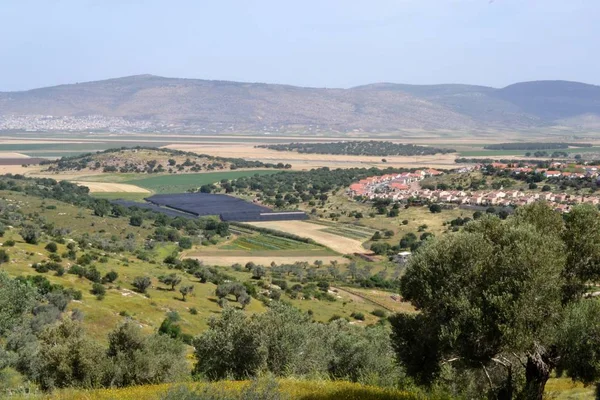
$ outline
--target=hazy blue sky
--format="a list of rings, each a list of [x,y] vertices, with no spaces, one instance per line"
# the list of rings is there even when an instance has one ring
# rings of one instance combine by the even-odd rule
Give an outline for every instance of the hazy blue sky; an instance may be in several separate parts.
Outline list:
[[[437,83],[465,83],[501,86],[523,80],[561,79],[600,84],[600,0],[222,0],[0,0],[0,90],[15,90],[146,73],[165,76],[278,83],[324,87],[347,87],[381,81],[422,84]]]

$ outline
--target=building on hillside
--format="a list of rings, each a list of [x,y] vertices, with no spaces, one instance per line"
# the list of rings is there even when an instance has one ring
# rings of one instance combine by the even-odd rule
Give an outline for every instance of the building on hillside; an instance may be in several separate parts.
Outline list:
[[[408,261],[410,258],[412,253],[408,251],[398,252],[394,257],[394,261],[399,265],[405,265]]]

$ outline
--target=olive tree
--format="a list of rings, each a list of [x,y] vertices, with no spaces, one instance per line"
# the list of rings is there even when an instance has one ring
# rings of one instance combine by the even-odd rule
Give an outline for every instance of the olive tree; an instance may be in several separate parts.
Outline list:
[[[397,315],[391,319],[393,330],[392,337],[398,358],[409,374],[422,383],[430,383],[440,376],[443,367],[449,365],[462,371],[479,369],[489,384],[489,390],[502,398],[514,397],[541,399],[546,382],[565,354],[577,350],[575,344],[584,337],[583,331],[564,330],[560,344],[557,336],[565,318],[578,318],[577,308],[587,301],[581,298],[589,280],[598,276],[600,269],[600,214],[592,207],[577,207],[564,219],[545,204],[540,203],[519,209],[515,216],[504,221],[494,216],[486,216],[466,226],[465,231],[428,241],[411,259],[401,282],[402,295],[421,312],[413,315]],[[597,318],[586,330],[600,329],[600,322]],[[600,377],[600,371],[593,370],[585,379]],[[522,385],[516,377],[520,374],[524,376]],[[573,378],[581,379],[580,375],[574,373]],[[489,373],[492,369],[503,373]]]

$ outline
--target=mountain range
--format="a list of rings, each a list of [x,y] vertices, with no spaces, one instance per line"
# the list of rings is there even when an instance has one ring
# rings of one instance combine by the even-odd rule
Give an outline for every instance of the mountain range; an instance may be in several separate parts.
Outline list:
[[[0,92],[0,129],[26,129],[18,124],[31,125],[32,121],[46,121],[47,129],[52,129],[52,121],[70,121],[74,130],[87,130],[86,121],[96,120],[95,129],[104,125],[125,124],[133,130],[218,132],[237,131],[274,132],[339,131],[392,132],[407,129],[446,130],[528,129],[537,127],[564,126],[579,128],[600,128],[600,86],[568,81],[537,81],[517,83],[500,89],[490,87],[458,84],[418,85],[379,83],[344,89],[315,88],[273,84],[170,78],[148,75],[138,75],[114,79],[49,87],[17,92]]]

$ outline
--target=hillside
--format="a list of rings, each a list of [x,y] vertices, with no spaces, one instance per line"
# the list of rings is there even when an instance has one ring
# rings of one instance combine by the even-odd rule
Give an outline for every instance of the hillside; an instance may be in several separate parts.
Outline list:
[[[136,147],[132,148],[121,148],[109,149],[104,151],[62,158],[55,161],[43,161],[42,172],[60,173],[73,171],[95,173],[157,174],[163,173],[178,174],[226,170],[234,170],[242,168],[290,168],[283,164],[263,163],[259,161],[248,161],[243,159],[218,157],[176,150],[146,147]]]
[[[411,85],[380,83],[345,89],[309,88],[284,85],[170,78],[147,75],[142,75],[100,81],[63,85],[20,92],[0,92],[0,130],[90,130],[187,132],[299,132],[352,131],[387,132],[405,129],[446,130],[505,128],[524,128],[563,124],[581,126],[597,124],[600,117],[600,87],[576,82],[546,81],[517,83],[502,89],[468,85]]]

